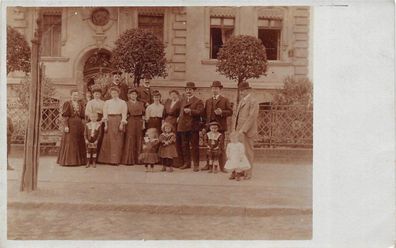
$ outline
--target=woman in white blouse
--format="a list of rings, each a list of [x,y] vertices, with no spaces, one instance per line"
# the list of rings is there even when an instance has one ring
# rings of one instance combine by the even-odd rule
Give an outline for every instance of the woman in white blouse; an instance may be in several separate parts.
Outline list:
[[[91,114],[97,114],[98,116],[98,121],[101,121],[103,116],[103,112],[104,102],[101,98],[102,96],[102,92],[101,88],[97,87],[92,90],[93,98],[93,99],[87,102],[85,110],[85,115],[88,117],[93,115]]]
[[[153,91],[152,94],[153,99],[153,103],[148,106],[147,106],[146,110],[145,119],[147,123],[146,127],[149,128],[156,128],[159,134],[161,133],[162,119],[163,119],[164,105],[160,103],[161,96],[159,91]]]
[[[127,105],[125,101],[119,98],[120,91],[118,87],[113,87],[109,90],[112,98],[104,102],[103,111],[104,133],[103,139],[98,158],[98,163],[115,165],[119,165],[121,161],[122,154],[124,141],[124,133],[125,127],[124,127],[127,122],[126,118],[127,116]]]

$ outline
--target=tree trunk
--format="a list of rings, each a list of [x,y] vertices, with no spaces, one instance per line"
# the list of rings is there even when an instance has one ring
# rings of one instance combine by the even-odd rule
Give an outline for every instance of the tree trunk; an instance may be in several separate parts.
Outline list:
[[[239,105],[240,99],[240,84],[241,84],[243,80],[242,79],[238,79],[237,90],[237,107]]]
[[[133,81],[134,87],[139,87],[140,86],[140,82],[141,78],[140,79],[140,74],[138,75],[139,74],[134,74],[134,83]]]
[[[39,154],[40,146],[39,142],[40,134],[40,108],[41,103],[40,99],[41,91],[41,84],[39,68],[39,53],[40,41],[36,36],[32,41],[32,52],[31,56],[32,60],[31,67],[31,79],[29,105],[29,117],[27,129],[25,139],[24,158],[23,168],[20,191],[31,191],[37,189],[37,182]]]

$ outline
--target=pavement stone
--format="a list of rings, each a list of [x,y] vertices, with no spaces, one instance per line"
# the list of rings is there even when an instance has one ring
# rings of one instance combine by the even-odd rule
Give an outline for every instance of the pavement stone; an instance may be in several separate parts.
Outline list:
[[[38,190],[31,192],[19,192],[22,169],[22,157],[14,156],[9,161],[16,170],[7,172],[8,179],[7,238],[11,240],[183,240],[302,240],[312,239],[312,162],[303,160],[294,161],[274,160],[276,162],[260,161],[254,165],[254,177],[250,180],[237,182],[228,180],[229,174],[220,173],[214,174],[175,169],[173,173],[160,172],[161,166],[156,166],[154,173],[145,173],[143,166],[115,166],[100,165],[96,168],[74,167],[62,167],[56,164],[56,157],[40,157]]]
[[[16,207],[21,205],[30,206],[52,207],[75,208],[83,208],[100,210],[107,209],[125,209],[129,211],[140,211],[152,213],[202,214],[260,216],[287,214],[310,214],[312,210],[312,165],[308,163],[291,163],[285,164],[259,163],[254,166],[254,174],[253,179],[239,182],[228,179],[229,174],[220,173],[214,174],[175,169],[174,173],[160,172],[161,166],[156,166],[154,173],[146,173],[143,166],[115,166],[100,165],[96,168],[74,167],[62,167],[56,164],[56,157],[41,157],[40,161],[38,191],[20,193],[19,188],[22,171],[22,158],[11,158],[10,162],[14,167],[15,171],[8,171],[8,205]]]

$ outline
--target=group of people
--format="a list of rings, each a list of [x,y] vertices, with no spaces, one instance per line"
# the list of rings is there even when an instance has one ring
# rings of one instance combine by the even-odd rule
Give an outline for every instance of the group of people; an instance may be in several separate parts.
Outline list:
[[[96,163],[114,165],[131,165],[144,164],[147,172],[153,171],[155,164],[162,164],[162,171],[173,171],[174,166],[183,169],[193,168],[193,171],[206,170],[214,173],[231,171],[230,179],[251,178],[251,168],[253,164],[253,140],[257,130],[258,105],[251,96],[251,88],[247,82],[241,83],[240,88],[242,99],[237,108],[236,118],[230,137],[231,142],[225,147],[225,133],[227,129],[227,118],[233,115],[231,103],[225,96],[221,95],[222,85],[220,81],[214,81],[211,86],[212,96],[204,102],[195,95],[196,89],[195,83],[191,82],[186,83],[183,96],[176,90],[169,90],[169,99],[162,101],[160,91],[152,90],[148,81],[141,86],[134,88],[129,88],[126,84],[121,82],[121,72],[113,72],[113,81],[103,89],[93,85],[90,89],[93,98],[85,102],[79,100],[79,94],[77,90],[71,90],[71,99],[65,102],[62,109],[62,113],[64,129],[58,156],[57,163],[63,166],[77,166],[96,167]],[[199,164],[199,134],[201,130],[204,134],[204,146],[206,150],[206,165],[200,169]]]

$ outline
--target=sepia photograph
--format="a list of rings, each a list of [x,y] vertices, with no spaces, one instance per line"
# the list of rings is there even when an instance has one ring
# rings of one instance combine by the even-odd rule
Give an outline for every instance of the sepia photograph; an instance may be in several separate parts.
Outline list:
[[[7,240],[311,240],[313,231],[313,94],[314,84],[312,67],[312,14],[315,8],[308,6],[256,6],[6,6],[7,169]]]

